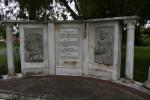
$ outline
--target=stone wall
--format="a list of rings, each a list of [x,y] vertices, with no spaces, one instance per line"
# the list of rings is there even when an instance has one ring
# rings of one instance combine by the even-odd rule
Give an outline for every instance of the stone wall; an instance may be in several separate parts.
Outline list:
[[[13,23],[18,23],[20,30],[20,43],[21,65],[22,73],[27,75],[36,74],[41,75],[45,74],[56,75],[75,75],[90,76],[95,77],[106,78],[110,80],[117,80],[120,78],[121,48],[121,27],[120,23],[126,24],[127,34],[126,60],[125,73],[125,77],[128,79],[133,80],[134,64],[134,48],[135,26],[137,16],[125,16],[127,17],[122,17],[106,18],[89,20],[75,21],[61,21],[49,22],[27,21],[7,21],[1,22],[6,24],[7,50],[8,72],[9,76],[15,74],[15,70],[13,53],[13,38],[12,34],[13,30]]]
[[[36,24],[30,23],[20,24],[20,40],[21,46],[20,50],[21,54],[21,62],[22,72],[27,75],[33,74],[37,74],[70,75],[81,75],[98,77],[105,78],[112,80],[112,79],[117,80],[120,76],[120,38],[121,40],[120,33],[120,21],[108,21],[85,22],[56,22],[52,23]]]

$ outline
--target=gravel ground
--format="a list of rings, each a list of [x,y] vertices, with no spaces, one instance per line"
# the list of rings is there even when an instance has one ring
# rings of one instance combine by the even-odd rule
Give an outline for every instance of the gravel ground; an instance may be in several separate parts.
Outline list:
[[[26,78],[8,81],[1,81],[0,84],[0,91],[5,91],[5,93],[10,93],[16,95],[11,99],[8,100],[29,100],[28,97],[32,98],[31,100],[34,98],[40,98],[35,100],[149,100],[144,98],[137,95],[120,87],[113,85],[112,85],[108,82],[102,81],[98,81],[95,79],[76,77],[69,77],[65,76],[63,77],[59,76],[55,76],[53,77],[46,77]],[[24,96],[24,98],[20,97],[23,96]]]

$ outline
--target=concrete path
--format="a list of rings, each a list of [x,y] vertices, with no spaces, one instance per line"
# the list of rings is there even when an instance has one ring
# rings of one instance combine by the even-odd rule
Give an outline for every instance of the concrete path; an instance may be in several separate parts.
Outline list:
[[[30,77],[26,78],[14,79],[2,81],[0,81],[0,98],[8,99],[9,100],[150,100],[150,95],[146,94],[143,93],[135,89],[121,85],[117,83],[91,78],[81,77],[61,76],[48,76],[46,77]]]

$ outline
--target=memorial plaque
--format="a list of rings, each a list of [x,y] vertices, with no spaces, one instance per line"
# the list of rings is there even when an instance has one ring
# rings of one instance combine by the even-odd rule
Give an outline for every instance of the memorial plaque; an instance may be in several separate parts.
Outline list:
[[[110,65],[113,64],[113,39],[114,31],[113,27],[96,27],[95,34],[95,46],[94,57],[95,63],[102,64],[106,64]]]
[[[25,37],[24,35],[25,50],[25,62],[43,62],[43,33],[41,28],[26,28],[24,29],[24,33]]]
[[[60,36],[59,34],[60,38],[59,36],[60,41],[59,39],[60,43],[60,57],[64,59],[78,59],[79,57],[79,46],[78,48],[79,42],[79,36],[78,32],[79,34],[79,29],[77,28],[61,28],[60,31]]]

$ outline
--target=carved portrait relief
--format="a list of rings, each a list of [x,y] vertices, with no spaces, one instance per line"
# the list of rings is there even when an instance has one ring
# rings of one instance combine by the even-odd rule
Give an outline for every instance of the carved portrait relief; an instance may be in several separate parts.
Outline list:
[[[25,62],[43,62],[43,36],[42,29],[38,28],[25,28],[24,31],[24,40],[25,48],[24,46],[25,50]]]
[[[95,44],[94,55],[94,59],[95,63],[102,64],[106,64],[110,65],[113,64],[113,32],[114,34],[113,29],[113,27],[97,27],[95,31]]]

